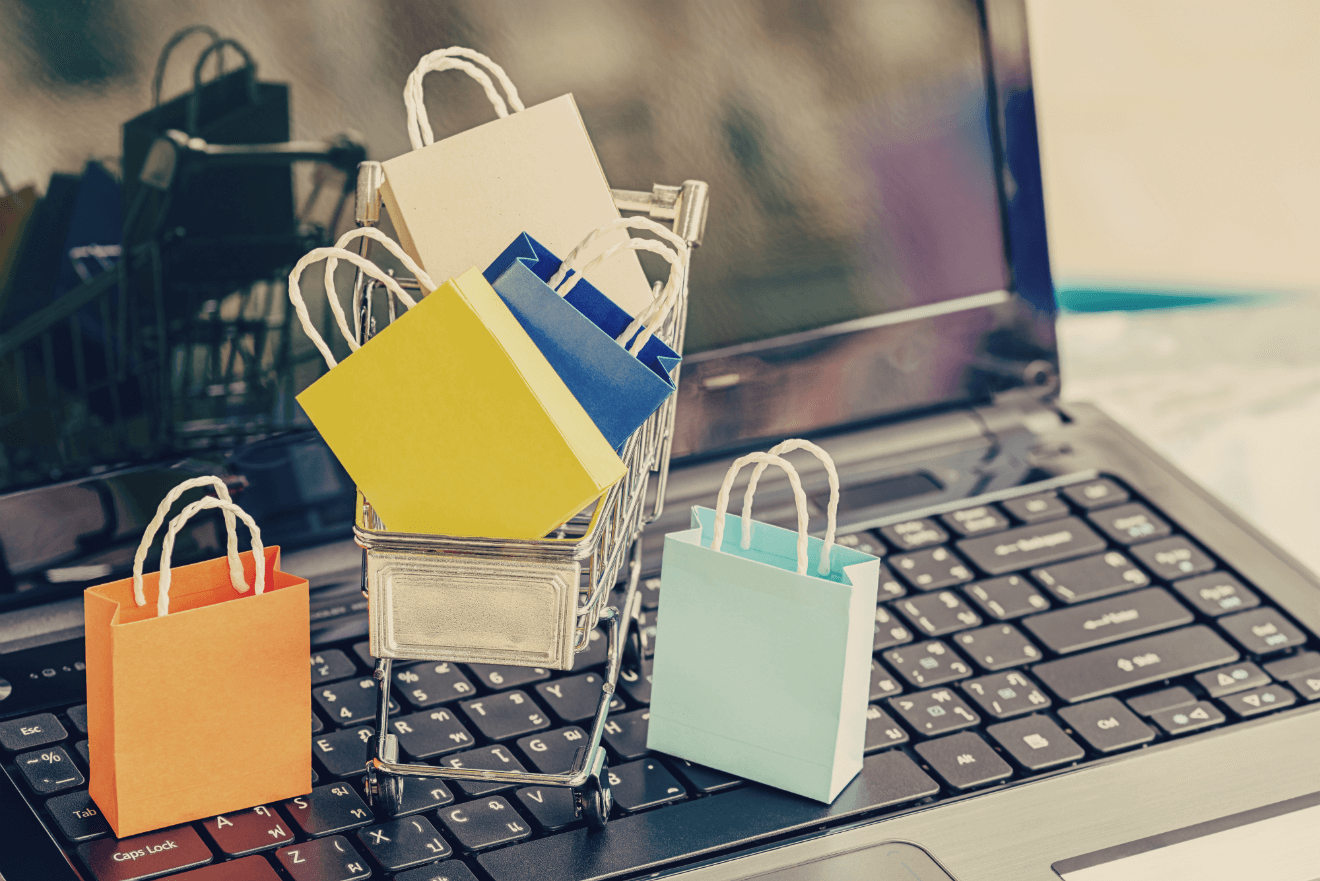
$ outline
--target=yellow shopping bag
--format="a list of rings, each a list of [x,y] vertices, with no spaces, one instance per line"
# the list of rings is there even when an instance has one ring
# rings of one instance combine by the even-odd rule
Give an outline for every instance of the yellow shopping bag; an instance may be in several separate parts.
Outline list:
[[[460,46],[427,53],[409,77],[404,92],[412,151],[382,163],[385,178],[381,193],[401,244],[435,278],[448,278],[474,265],[485,266],[522,232],[529,232],[554,253],[564,254],[597,229],[620,216],[576,103],[570,93],[525,109],[516,89],[503,70],[486,56]],[[499,118],[472,129],[435,141],[423,101],[422,80],[429,71],[461,70],[482,85]],[[652,291],[634,254],[627,254],[599,269],[592,279],[599,289],[634,318],[651,305]],[[626,232],[616,229],[604,235],[603,247],[627,240]],[[508,103],[495,89],[490,74],[502,85]]]
[[[589,504],[622,477],[626,469],[596,426],[476,267],[443,284],[416,303],[374,263],[342,248],[318,248],[302,258],[290,274],[289,293],[304,327],[332,369],[297,397],[300,404],[388,529],[394,532],[531,539],[544,536]],[[338,364],[310,321],[297,281],[306,265],[327,257],[349,260],[381,281],[409,310],[358,349],[331,286],[327,289],[338,326],[354,352]],[[430,278],[390,240],[372,229],[345,235],[372,235],[400,257],[427,291],[434,286]]]

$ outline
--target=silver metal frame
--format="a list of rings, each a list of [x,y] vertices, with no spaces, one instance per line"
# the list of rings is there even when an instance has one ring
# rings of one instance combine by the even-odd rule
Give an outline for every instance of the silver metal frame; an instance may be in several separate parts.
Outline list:
[[[552,536],[529,540],[392,533],[361,494],[354,529],[356,542],[363,548],[363,590],[369,601],[372,651],[378,658],[374,674],[379,687],[375,738],[367,768],[367,793],[393,815],[399,811],[404,777],[431,778],[572,787],[578,812],[596,827],[605,824],[613,800],[603,778],[606,756],[601,742],[622,661],[629,626],[639,616],[640,534],[662,514],[674,426],[676,395],[672,395],[625,443],[621,456],[628,473],[591,508],[567,522]],[[566,773],[550,774],[439,767],[399,762],[397,736],[388,732],[390,679],[394,659],[501,663],[571,669],[573,653],[586,649],[592,632],[603,621],[607,627],[607,668],[590,735]],[[559,650],[533,661],[488,648],[397,644],[385,638],[390,625],[384,593],[389,574],[403,567],[422,579],[518,581],[574,590],[576,603],[560,636]],[[689,252],[700,244],[706,219],[707,184],[689,180],[679,187],[656,185],[650,192],[614,190],[615,203],[622,212],[645,212],[653,218],[673,221],[675,232],[689,244]],[[379,220],[382,175],[379,163],[365,162],[359,168],[356,218],[359,226],[374,226]],[[353,314],[359,340],[363,343],[373,335],[372,295],[376,286],[358,271],[354,285]],[[682,353],[688,301],[686,266],[677,304],[654,334],[676,351]],[[626,593],[620,608],[606,605],[630,548],[632,557]],[[651,510],[645,505],[651,472],[659,474]],[[370,239],[361,238],[358,252],[367,255]],[[393,298],[387,297],[389,319],[395,318]],[[416,287],[416,280],[402,280],[404,287]],[[676,384],[681,366],[672,375]]]

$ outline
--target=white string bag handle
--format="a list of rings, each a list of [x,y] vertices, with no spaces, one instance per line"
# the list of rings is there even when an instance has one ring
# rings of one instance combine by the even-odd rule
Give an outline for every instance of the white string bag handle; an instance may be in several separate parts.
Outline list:
[[[516,88],[501,66],[483,54],[463,47],[454,46],[431,52],[421,58],[405,83],[403,94],[407,115],[407,127],[412,149],[417,150],[434,143],[434,135],[424,103],[423,79],[427,73],[454,69],[466,73],[480,84],[500,119],[508,116],[510,106],[515,113],[525,109]],[[471,62],[482,65],[495,75],[508,98],[507,104],[496,89],[488,73]]]
[[[143,570],[150,547],[168,512],[183,493],[195,488],[206,487],[214,488],[221,501],[233,503],[227,487],[218,476],[204,476],[186,480],[172,488],[159,505],[152,519],[147,525],[134,557],[133,572],[134,598],[138,607],[146,605],[143,581]],[[227,538],[227,556],[229,563],[231,583],[241,591],[246,589],[242,567],[238,551],[234,514],[225,509],[224,516]]]
[[[169,610],[169,591],[171,580],[170,564],[176,536],[188,520],[198,512],[210,508],[219,508],[238,517],[247,525],[250,531],[255,574],[255,595],[261,595],[265,588],[265,557],[259,529],[251,517],[234,503],[207,496],[190,504],[171,523],[164,542],[162,550],[157,609],[158,618],[166,616]],[[240,575],[239,583],[233,586],[240,593],[246,593],[248,586]],[[235,529],[230,529],[230,536],[236,541]]]
[[[827,528],[817,571],[821,575],[828,575],[831,570],[830,557],[835,540],[840,487],[838,475],[833,460],[826,451],[809,441],[802,439],[788,439],[768,450],[769,454],[782,456],[791,451],[799,449],[809,451],[819,459],[826,469],[831,493],[827,511]],[[746,549],[750,547],[752,529],[750,517],[752,501],[759,479],[768,466],[768,462],[760,462],[754,469],[745,493],[743,506],[741,548]]]
[[[552,288],[557,288],[562,283],[569,268],[581,252],[591,246],[600,236],[622,229],[638,229],[654,232],[673,246],[678,254],[682,255],[686,264],[689,252],[688,243],[670,228],[646,217],[640,216],[630,216],[611,221],[590,233],[564,257],[560,267],[551,277],[547,283]]]
[[[310,264],[325,258],[345,259],[379,281],[404,304],[411,309],[417,303],[404,291],[397,281],[376,264],[354,252],[339,247],[321,247],[308,252],[295,265],[289,275],[288,294],[305,333],[312,341],[325,360],[329,368],[333,369],[338,363],[325,341],[313,325],[301,292],[299,277]],[[351,351],[355,351],[360,347],[354,334],[350,331],[344,311],[331,284],[327,289],[329,304],[338,326]]]
[[[797,575],[807,575],[808,535],[808,514],[806,506],[806,498],[797,473],[791,463],[779,456],[762,452],[756,452],[740,457],[730,467],[723,481],[716,503],[716,516],[711,545],[712,550],[722,550],[725,520],[732,486],[737,474],[743,466],[754,462],[778,465],[785,471],[794,490],[798,524],[797,557]],[[745,508],[744,518],[749,511]]]
[[[569,277],[558,292],[565,297],[587,273],[621,250],[644,250],[661,255],[671,266],[668,280],[651,305],[635,318],[615,340],[621,345],[626,345],[628,341],[648,317],[652,319],[644,332],[639,335],[628,350],[635,357],[654,334],[656,328],[676,303],[678,287],[681,281],[682,261],[676,252],[658,240],[634,238],[614,244]],[[568,263],[566,259],[561,266],[561,272]]]
[[[348,231],[339,238],[333,247],[347,249],[349,243],[357,238],[368,238],[379,242],[385,246],[387,250],[402,262],[406,270],[412,273],[425,293],[430,293],[436,286],[431,278],[403,249],[401,245],[375,227],[358,227]],[[326,259],[324,278],[325,292],[331,303],[339,306],[339,300],[334,280],[334,273],[338,266],[338,258],[333,256]],[[356,342],[357,334],[352,338]],[[355,329],[357,323],[355,315]]]

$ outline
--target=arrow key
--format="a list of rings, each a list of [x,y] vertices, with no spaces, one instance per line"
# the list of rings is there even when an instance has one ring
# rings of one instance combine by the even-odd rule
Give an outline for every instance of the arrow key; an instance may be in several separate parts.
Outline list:
[[[1273,684],[1245,692],[1232,695],[1221,700],[1225,706],[1239,717],[1245,719],[1289,706],[1296,702],[1296,696],[1287,686]]]
[[[1313,701],[1320,700],[1320,675],[1311,675],[1311,676],[1300,678],[1290,682],[1291,687],[1306,701]]]
[[[645,759],[608,768],[606,772],[608,783],[612,790],[614,802],[625,812],[635,812],[686,799],[687,791],[659,760]]]
[[[1258,667],[1248,661],[1199,674],[1194,678],[1204,688],[1210,697],[1216,698],[1253,688],[1269,684],[1270,678]]]
[[[1201,701],[1191,706],[1159,711],[1149,718],[1169,735],[1180,735],[1219,725],[1225,721],[1225,715],[1209,701]]]

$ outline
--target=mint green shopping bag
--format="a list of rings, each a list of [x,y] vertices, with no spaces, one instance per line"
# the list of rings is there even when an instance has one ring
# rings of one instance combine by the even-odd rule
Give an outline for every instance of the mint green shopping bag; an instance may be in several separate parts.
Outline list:
[[[661,577],[665,599],[657,620],[648,748],[824,802],[831,802],[862,767],[874,620],[880,564],[875,556],[833,544],[839,485],[833,464],[823,450],[806,441],[788,440],[766,453],[752,453],[735,461],[726,476],[715,508],[693,507],[691,529],[666,535]],[[811,450],[826,464],[832,490],[825,539],[808,537],[806,501],[797,473],[778,453],[800,448]],[[759,473],[771,463],[786,470],[797,502],[798,532],[750,520],[751,503]],[[746,492],[742,517],[726,515],[730,490],[739,469],[752,462],[758,462]],[[741,540],[724,538],[725,523]]]

